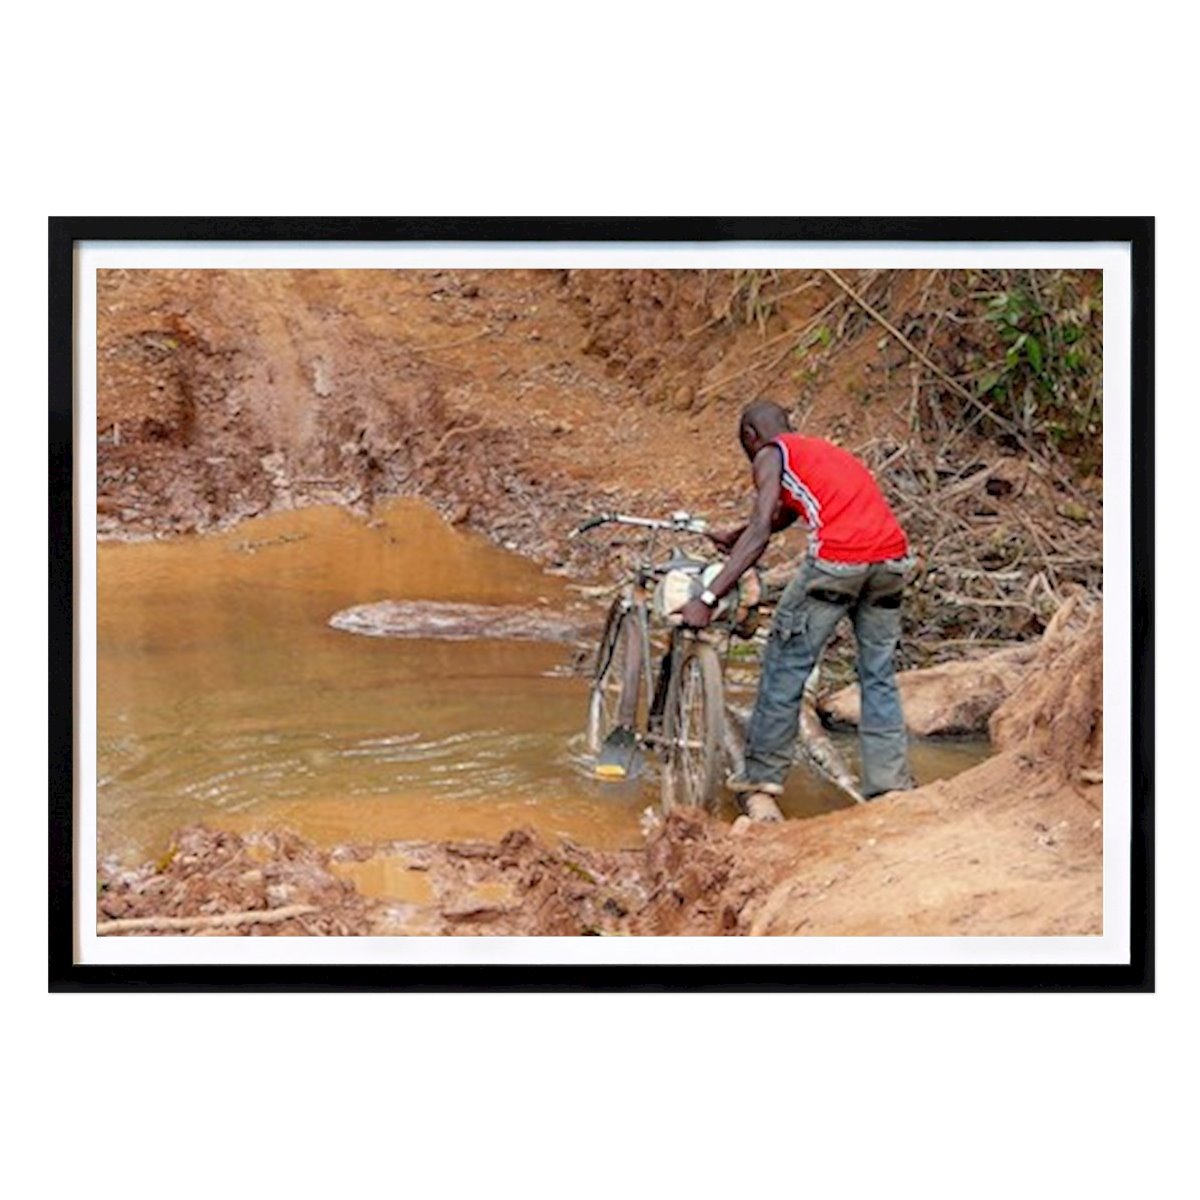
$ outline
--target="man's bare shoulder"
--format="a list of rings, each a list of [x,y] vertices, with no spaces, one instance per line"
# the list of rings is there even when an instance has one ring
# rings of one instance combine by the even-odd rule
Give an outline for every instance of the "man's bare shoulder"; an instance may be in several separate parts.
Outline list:
[[[774,484],[778,485],[782,477],[783,465],[783,456],[780,447],[774,444],[768,444],[760,449],[755,456],[752,465],[753,477],[757,488],[761,489],[766,485]]]

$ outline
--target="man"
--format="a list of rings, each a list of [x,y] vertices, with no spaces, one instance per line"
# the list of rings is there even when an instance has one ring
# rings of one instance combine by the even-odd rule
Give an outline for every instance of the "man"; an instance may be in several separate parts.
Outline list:
[[[804,685],[841,617],[850,616],[856,637],[861,698],[860,737],[863,795],[869,797],[913,786],[907,762],[907,738],[894,669],[894,654],[900,633],[900,606],[909,549],[904,533],[869,471],[852,455],[826,441],[794,433],[782,407],[764,399],[749,405],[741,415],[739,433],[742,448],[751,462],[756,492],[752,515],[745,527],[712,537],[728,554],[726,565],[706,591],[683,606],[680,617],[685,625],[701,628],[709,624],[718,601],[761,556],[772,534],[800,520],[810,532],[806,562],[782,594],[767,643],[755,707],[747,731],[744,771],[730,778],[728,787],[739,795],[743,809],[754,820],[781,821],[777,800],[792,762]]]

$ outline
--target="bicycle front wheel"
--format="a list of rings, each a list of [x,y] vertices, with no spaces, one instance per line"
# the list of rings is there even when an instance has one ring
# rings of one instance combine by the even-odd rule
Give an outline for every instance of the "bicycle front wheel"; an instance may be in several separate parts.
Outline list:
[[[698,640],[690,640],[680,647],[680,657],[668,695],[664,728],[667,750],[662,776],[662,806],[665,811],[684,806],[697,807],[712,812],[717,808],[721,786],[725,749],[725,729],[723,677],[718,653],[712,645]]]
[[[589,698],[587,722],[587,750],[591,756],[597,755],[611,733],[621,725],[623,716],[633,725],[636,721],[640,696],[642,672],[641,641],[638,619],[634,610],[618,599],[611,608],[599,646]]]

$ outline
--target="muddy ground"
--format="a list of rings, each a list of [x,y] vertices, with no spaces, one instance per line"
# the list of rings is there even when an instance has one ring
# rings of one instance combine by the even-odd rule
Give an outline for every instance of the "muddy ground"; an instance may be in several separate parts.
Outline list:
[[[747,471],[734,442],[737,411],[758,393],[793,399],[807,429],[856,448],[905,436],[908,378],[866,321],[838,340],[837,354],[764,365],[762,346],[774,329],[731,320],[723,272],[103,272],[99,281],[98,514],[100,537],[148,537],[214,529],[269,510],[334,501],[367,511],[377,498],[420,494],[452,519],[587,583],[609,580],[626,547],[618,537],[567,542],[571,525],[602,508],[658,514],[685,507],[733,522],[746,504]],[[1095,605],[1048,637],[1001,689],[1016,688],[990,719],[997,756],[951,781],[786,827],[734,829],[696,815],[676,816],[650,835],[644,851],[606,854],[569,846],[546,847],[519,830],[497,845],[348,846],[325,852],[281,831],[246,837],[195,829],[181,832],[170,855],[135,872],[101,871],[98,917],[105,932],[190,932],[214,934],[473,933],[617,934],[830,933],[1052,934],[1101,932],[1100,624]],[[833,303],[820,281],[803,281],[774,319],[801,328]],[[360,865],[381,863],[421,882],[411,903],[371,896]],[[1056,501],[1025,487],[989,497],[990,511]],[[778,567],[803,550],[794,533],[771,552]],[[147,929],[122,922],[170,917],[182,927]]]

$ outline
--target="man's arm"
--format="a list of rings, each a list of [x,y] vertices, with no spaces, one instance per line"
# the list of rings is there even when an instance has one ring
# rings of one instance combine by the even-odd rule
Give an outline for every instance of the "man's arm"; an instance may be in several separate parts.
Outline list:
[[[711,540],[722,550],[728,553],[747,529],[749,524],[745,524],[725,532],[713,532],[709,535]],[[780,502],[776,507],[771,526],[772,533],[778,533],[790,527],[797,519],[799,515],[795,509],[787,508]]]
[[[780,508],[782,465],[782,457],[775,447],[765,447],[755,458],[753,468],[756,493],[751,517],[734,544],[725,566],[710,586],[710,590],[718,600],[732,589],[742,574],[758,561],[775,530]],[[710,622],[714,610],[699,599],[693,599],[684,606],[680,614],[684,624],[702,628]],[[786,519],[778,527],[783,528],[792,522]]]

